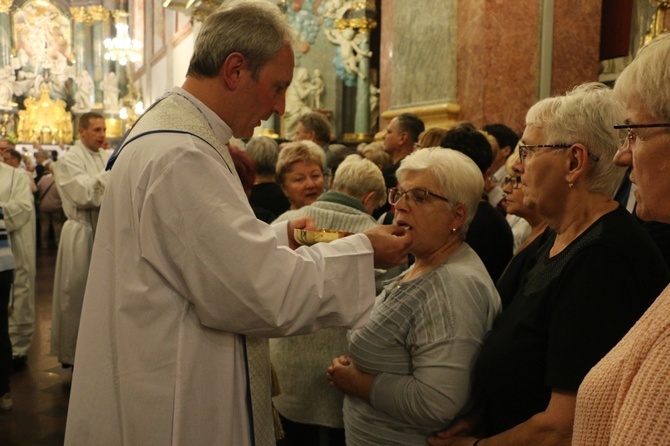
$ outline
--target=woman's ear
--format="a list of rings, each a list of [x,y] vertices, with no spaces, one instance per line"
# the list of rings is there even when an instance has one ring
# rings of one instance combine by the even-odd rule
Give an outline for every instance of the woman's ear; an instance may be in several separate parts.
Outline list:
[[[361,199],[362,204],[363,202],[363,207],[365,208],[367,213],[371,215],[378,206],[375,202],[376,193],[374,191],[370,191],[364,195]]]
[[[452,207],[452,213],[454,217],[454,227],[459,228],[464,224],[467,213],[467,207],[463,204],[458,204]]]
[[[585,174],[589,159],[589,153],[587,148],[583,144],[577,143],[568,149],[569,154],[568,161],[568,172],[566,180],[570,184],[574,184],[576,180]]]

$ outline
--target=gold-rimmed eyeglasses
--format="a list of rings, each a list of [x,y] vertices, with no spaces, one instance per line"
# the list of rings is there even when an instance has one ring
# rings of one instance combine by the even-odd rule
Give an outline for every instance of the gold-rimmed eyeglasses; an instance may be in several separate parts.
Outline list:
[[[448,199],[421,188],[415,188],[406,191],[396,187],[388,189],[388,200],[391,205],[396,205],[403,196],[408,203],[414,203],[421,205],[429,201],[431,197],[450,203]]]
[[[670,127],[670,123],[650,123],[648,124],[618,124],[613,126],[618,132],[618,138],[621,149],[626,150],[631,144],[635,144],[638,140],[645,141],[635,129],[656,128],[666,128]]]

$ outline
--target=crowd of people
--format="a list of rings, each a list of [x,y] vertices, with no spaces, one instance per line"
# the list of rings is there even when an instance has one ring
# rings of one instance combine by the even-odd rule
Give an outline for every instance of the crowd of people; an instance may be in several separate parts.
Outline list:
[[[54,285],[51,350],[61,364],[73,370],[65,444],[200,444],[276,446],[397,445],[470,446],[522,445],[658,445],[670,443],[669,298],[670,164],[670,34],[652,39],[622,73],[613,89],[594,82],[539,101],[528,110],[522,135],[499,122],[479,127],[464,121],[449,128],[427,127],[419,116],[405,112],[391,119],[381,140],[353,148],[335,144],[328,118],[316,111],[298,117],[294,140],[280,144],[268,137],[252,137],[254,128],[273,113],[282,114],[294,70],[294,32],[273,4],[246,2],[211,13],[198,36],[184,84],[160,98],[124,137],[112,155],[105,149],[105,117],[92,112],[79,117],[77,144],[57,163],[38,151],[40,172],[23,172],[21,155],[0,140],[4,160],[0,173],[0,410],[10,409],[9,376],[13,364],[25,359],[33,336],[36,212],[43,247],[53,232],[58,248]],[[295,231],[336,230],[342,237],[329,243],[302,246]]]

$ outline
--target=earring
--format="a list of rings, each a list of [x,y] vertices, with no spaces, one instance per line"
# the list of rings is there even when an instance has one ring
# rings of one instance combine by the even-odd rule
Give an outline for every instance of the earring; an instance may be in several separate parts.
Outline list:
[[[572,188],[574,184],[575,183],[569,182],[568,183],[569,187]]]
[[[451,232],[454,233],[455,233],[457,229],[456,228],[452,228]]]

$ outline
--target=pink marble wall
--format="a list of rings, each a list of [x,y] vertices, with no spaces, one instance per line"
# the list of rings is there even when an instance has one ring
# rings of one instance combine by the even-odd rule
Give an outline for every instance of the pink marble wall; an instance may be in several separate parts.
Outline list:
[[[601,0],[561,0],[555,2],[554,36],[551,91],[553,95],[562,94],[576,86],[585,82],[598,81],[599,61],[599,53],[602,5]]]
[[[458,0],[458,15],[457,101],[461,108],[461,119],[473,122],[477,126],[493,123],[505,123],[519,132],[523,131],[525,114],[529,107],[537,101],[539,92],[539,64],[541,13],[540,2],[514,2],[507,0]],[[598,79],[601,0],[556,0],[555,5],[551,94],[560,94],[583,82],[594,81]],[[391,95],[393,80],[392,60],[393,54],[393,0],[381,0],[381,20],[380,109],[382,113],[392,106]],[[380,130],[388,124],[382,120]]]
[[[502,0],[460,0],[458,6],[458,18],[459,40],[457,73],[458,77],[458,101],[462,108],[462,119],[470,121],[479,126],[491,123],[504,123],[519,132],[523,131],[525,112],[536,101],[538,80],[539,12],[539,2],[513,2]]]

